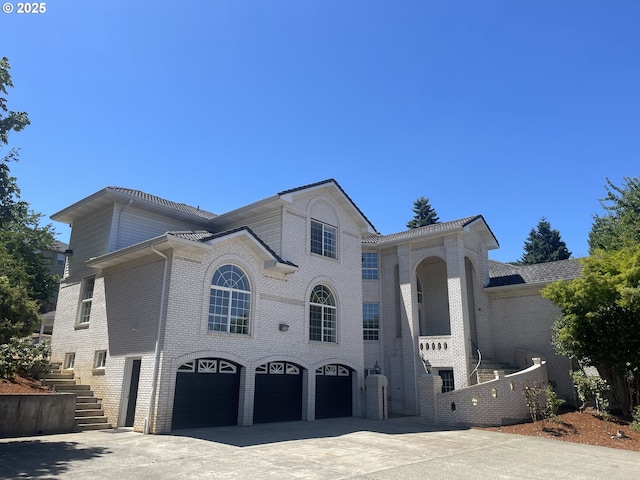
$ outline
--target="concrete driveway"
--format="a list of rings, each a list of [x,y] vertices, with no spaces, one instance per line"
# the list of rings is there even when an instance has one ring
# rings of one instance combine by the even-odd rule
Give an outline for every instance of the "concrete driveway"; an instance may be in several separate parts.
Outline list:
[[[475,430],[457,430],[423,424],[418,418],[408,417],[377,421],[352,418],[266,424],[249,427],[227,427],[178,431],[168,435],[144,435],[127,430],[98,431],[24,438],[0,439],[0,479],[32,478],[97,479],[137,480],[142,479],[381,479],[455,479],[459,478],[486,479],[640,479],[640,453],[574,444],[550,439],[541,439]]]

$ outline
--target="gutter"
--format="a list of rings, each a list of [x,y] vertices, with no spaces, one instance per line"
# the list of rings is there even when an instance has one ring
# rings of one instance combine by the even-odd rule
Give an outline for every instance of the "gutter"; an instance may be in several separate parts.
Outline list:
[[[150,248],[155,253],[164,259],[164,268],[162,284],[162,290],[160,302],[160,309],[158,318],[157,333],[154,356],[154,366],[152,376],[152,381],[149,405],[144,422],[144,434],[149,434],[149,425],[156,395],[159,366],[160,345],[162,324],[163,322],[165,298],[166,294],[166,285],[168,262],[168,256],[155,249],[155,244],[151,244]]]

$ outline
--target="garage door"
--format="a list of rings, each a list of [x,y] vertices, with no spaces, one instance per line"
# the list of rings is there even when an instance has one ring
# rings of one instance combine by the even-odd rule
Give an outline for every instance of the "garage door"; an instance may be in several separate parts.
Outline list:
[[[256,369],[255,382],[254,413],[253,423],[260,423],[301,420],[302,416],[302,377],[303,368],[297,365],[285,362],[272,362],[260,366]]]
[[[315,415],[316,419],[343,417],[352,416],[352,372],[350,368],[342,365],[332,364],[316,369],[316,410]]]
[[[172,429],[207,427],[237,424],[240,376],[240,367],[236,364],[225,360],[213,358],[204,358],[188,362],[180,366],[177,372],[172,424]]]

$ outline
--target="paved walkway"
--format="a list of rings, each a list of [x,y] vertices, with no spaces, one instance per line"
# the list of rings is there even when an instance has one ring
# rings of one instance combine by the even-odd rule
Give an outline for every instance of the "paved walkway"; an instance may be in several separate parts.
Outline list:
[[[257,425],[252,427],[227,427],[178,431],[170,435],[144,435],[127,430],[98,431],[23,438],[0,439],[0,479],[46,478],[118,480],[163,479],[351,479],[355,480],[442,479],[470,478],[475,480],[492,479],[640,479],[640,453],[574,444],[566,442],[475,430],[458,430],[426,425],[415,418],[397,418],[385,421],[346,418],[306,422],[293,422]]]

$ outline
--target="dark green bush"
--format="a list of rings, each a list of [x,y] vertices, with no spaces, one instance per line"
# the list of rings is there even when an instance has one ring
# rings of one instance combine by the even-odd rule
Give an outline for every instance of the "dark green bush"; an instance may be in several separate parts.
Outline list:
[[[43,343],[34,344],[30,338],[13,338],[7,343],[0,345],[0,378],[13,378],[18,372],[27,374],[35,377],[48,371],[50,354],[50,348],[47,344]]]

